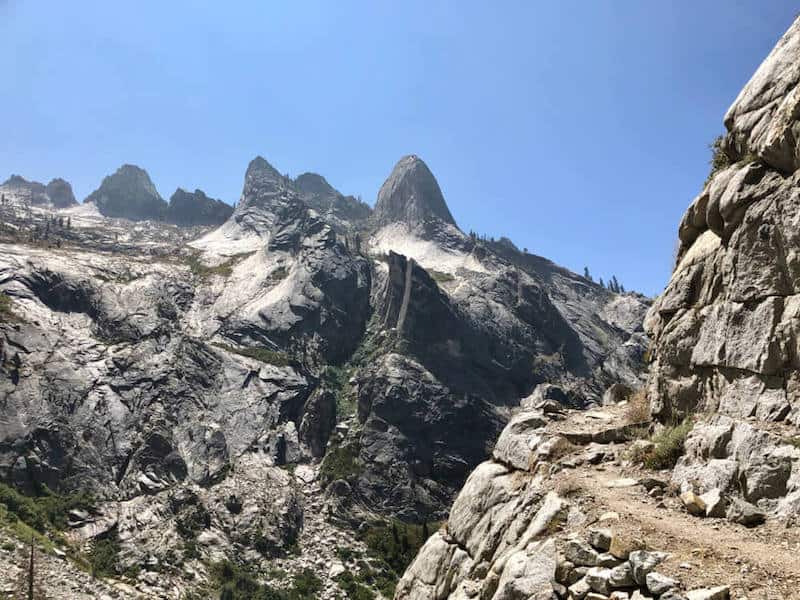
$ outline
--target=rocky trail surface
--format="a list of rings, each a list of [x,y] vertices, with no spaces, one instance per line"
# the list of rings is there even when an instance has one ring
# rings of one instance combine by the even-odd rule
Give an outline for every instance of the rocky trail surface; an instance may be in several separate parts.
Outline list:
[[[624,563],[620,556],[603,558],[601,549],[586,553],[582,562],[565,566],[573,555],[575,540],[591,539],[591,531],[601,528],[628,550],[643,550],[666,553],[657,566],[657,573],[674,581],[670,598],[696,598],[690,592],[725,586],[725,598],[775,600],[800,598],[800,534],[793,520],[774,520],[754,529],[722,519],[690,515],[670,481],[671,471],[651,471],[632,459],[644,430],[629,425],[628,407],[624,404],[585,411],[554,410],[549,414],[529,409],[516,415],[500,437],[491,461],[478,466],[455,502],[448,524],[425,545],[401,582],[395,599],[408,598],[548,598],[552,592],[563,598],[609,598],[627,597],[640,587],[640,598],[667,597],[628,582],[604,588],[589,570],[587,588],[580,585],[590,568],[613,568]],[[542,576],[527,588],[523,574],[544,561],[550,561]],[[509,564],[515,564],[515,574],[509,578]],[[525,588],[540,595],[524,596]]]

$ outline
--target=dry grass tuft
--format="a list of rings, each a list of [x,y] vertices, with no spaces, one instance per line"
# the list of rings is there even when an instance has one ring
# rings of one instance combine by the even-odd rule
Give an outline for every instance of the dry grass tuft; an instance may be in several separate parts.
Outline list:
[[[646,392],[641,387],[629,397],[627,406],[625,408],[625,416],[627,423],[632,424],[643,423],[651,421],[650,407]]]

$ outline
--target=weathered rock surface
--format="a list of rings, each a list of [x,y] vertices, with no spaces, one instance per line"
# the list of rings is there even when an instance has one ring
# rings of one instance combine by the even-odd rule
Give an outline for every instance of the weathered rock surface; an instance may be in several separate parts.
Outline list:
[[[795,22],[739,95],[725,117],[726,133],[721,147],[730,165],[715,172],[685,214],[679,228],[680,250],[671,280],[648,314],[647,328],[653,340],[648,390],[653,414],[664,421],[675,421],[697,412],[715,415],[699,419],[686,444],[687,452],[673,473],[674,482],[699,494],[717,490],[725,503],[731,497],[741,497],[771,514],[786,515],[800,512],[800,450],[792,440],[800,434],[800,401],[798,397],[798,301],[800,289],[800,243],[797,226],[800,216],[798,140],[798,84],[800,73],[800,21]]]
[[[445,201],[437,181],[425,163],[418,156],[410,155],[402,158],[395,166],[391,174],[380,189],[373,217],[379,225],[401,222],[411,225],[417,225],[433,218],[455,226],[455,222]]]
[[[70,539],[85,547],[99,536],[117,535],[121,544],[119,568],[140,568],[153,580],[178,555],[187,555],[202,580],[203,563],[243,555],[249,563],[281,559],[292,572],[312,559],[283,556],[298,538],[314,552],[335,558],[307,527],[335,541],[331,523],[352,525],[381,516],[419,522],[441,520],[470,471],[484,459],[522,397],[536,398],[543,415],[558,416],[564,408],[596,404],[611,383],[639,386],[645,341],[640,322],[648,301],[635,295],[618,296],[541,258],[471,238],[455,227],[433,176],[420,160],[403,161],[384,187],[381,219],[373,222],[362,205],[338,193],[320,177],[308,174],[290,180],[259,156],[249,164],[239,204],[222,226],[209,231],[203,209],[189,215],[192,205],[207,203],[198,193],[172,199],[186,219],[173,219],[144,171],[127,165],[108,178],[87,204],[61,209],[40,205],[26,212],[17,193],[2,217],[13,227],[1,230],[0,290],[9,296],[15,318],[0,322],[0,479],[30,493],[43,484],[60,492],[87,488],[98,499],[93,513],[74,515]],[[489,584],[497,598],[533,597],[555,568],[553,546],[531,539],[512,544]],[[534,485],[506,517],[517,528],[545,528],[561,513],[562,501]],[[513,470],[527,467],[527,429],[534,421],[516,422],[493,453],[508,478],[497,480],[497,493],[509,495],[516,485]],[[488,557],[495,550],[470,535],[469,510],[451,520],[454,536]],[[565,436],[538,445],[534,460],[554,460],[572,444]],[[65,219],[49,237],[30,245],[37,223]],[[320,473],[313,502],[295,486],[314,482]],[[484,524],[499,541],[505,524]],[[331,576],[325,579],[326,598],[336,586]],[[352,535],[342,534],[343,544],[357,545]],[[616,560],[604,554],[597,564],[606,565]],[[528,513],[543,510],[535,524]],[[299,463],[297,479],[287,472]]]
[[[86,198],[85,202],[94,204],[102,215],[114,218],[124,218],[132,220],[162,220],[167,210],[167,204],[160,196],[146,171],[134,165],[127,164],[120,167],[115,173],[104,178],[99,188],[93,192]]]
[[[56,208],[64,208],[75,205],[76,201],[70,184],[62,178],[56,178],[50,181],[46,186],[36,181],[29,181],[18,175],[13,175],[0,186],[0,195],[8,195],[8,201],[13,196],[21,198],[25,202],[32,204],[49,204]]]
[[[59,178],[55,178],[48,183],[45,189],[45,192],[50,202],[57,208],[64,208],[75,205],[77,202],[73,193],[71,185],[63,179]]]
[[[233,207],[220,200],[209,198],[201,189],[190,192],[178,188],[170,198],[165,214],[165,221],[181,226],[218,226],[225,222],[233,212]]]

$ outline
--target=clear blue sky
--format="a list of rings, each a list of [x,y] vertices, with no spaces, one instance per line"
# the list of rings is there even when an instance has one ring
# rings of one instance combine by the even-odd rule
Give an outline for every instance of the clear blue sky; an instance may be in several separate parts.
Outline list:
[[[578,271],[586,264],[596,276],[616,275],[625,285],[653,295],[662,289],[669,275],[678,220],[707,175],[708,143],[722,128],[722,114],[797,13],[797,3],[772,0],[688,0],[652,2],[642,0],[474,1],[380,1],[124,2],[0,0],[0,179],[13,172],[42,181],[63,175],[82,199],[124,161],[146,167],[165,199],[179,186],[202,189],[229,202],[238,199],[246,165],[258,153],[292,176],[307,170],[319,172],[344,193],[359,194],[372,204],[381,183],[401,154],[418,153],[432,169],[460,226],[493,236],[506,235],[519,245]]]

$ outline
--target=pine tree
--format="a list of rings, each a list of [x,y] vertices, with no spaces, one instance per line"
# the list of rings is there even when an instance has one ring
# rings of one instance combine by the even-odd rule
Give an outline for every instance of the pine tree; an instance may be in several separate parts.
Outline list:
[[[593,281],[592,277],[590,274],[588,267],[584,267],[584,278],[590,281]]]

